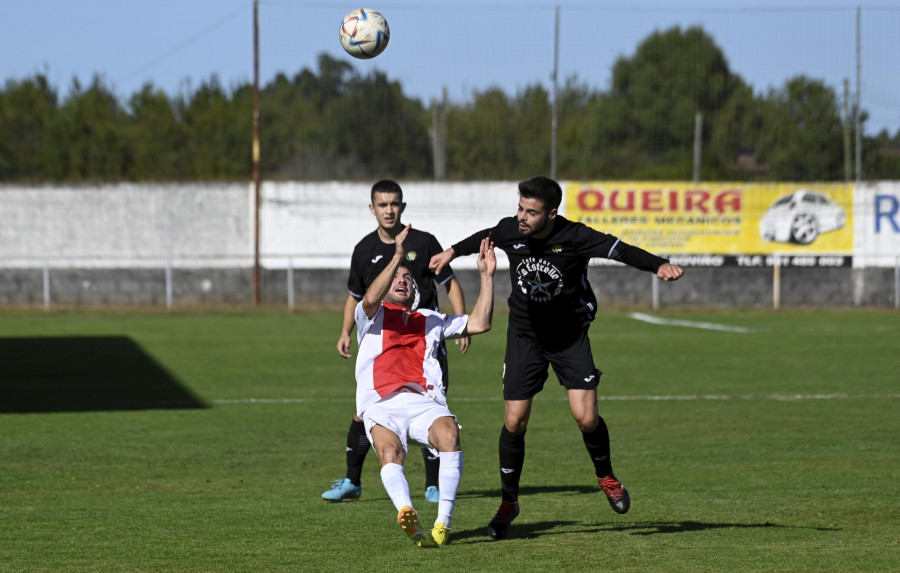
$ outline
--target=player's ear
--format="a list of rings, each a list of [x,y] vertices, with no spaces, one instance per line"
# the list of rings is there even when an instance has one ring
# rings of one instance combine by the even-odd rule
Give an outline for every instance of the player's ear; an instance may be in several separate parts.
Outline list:
[[[556,208],[549,210],[548,218],[551,220],[552,220],[556,217],[558,213],[558,209]]]
[[[369,208],[370,212],[374,215],[376,214],[374,206],[371,204],[370,203]]]
[[[405,202],[401,202],[399,211],[401,215],[404,212],[407,204]]]

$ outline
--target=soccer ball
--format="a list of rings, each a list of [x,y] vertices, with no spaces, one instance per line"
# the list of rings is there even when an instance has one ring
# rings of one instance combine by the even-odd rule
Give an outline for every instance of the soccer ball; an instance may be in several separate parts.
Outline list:
[[[389,41],[390,33],[388,24],[383,15],[376,11],[369,9],[363,8],[352,11],[344,17],[340,29],[340,41],[345,51],[352,56],[361,59],[368,59],[376,57],[384,51]]]

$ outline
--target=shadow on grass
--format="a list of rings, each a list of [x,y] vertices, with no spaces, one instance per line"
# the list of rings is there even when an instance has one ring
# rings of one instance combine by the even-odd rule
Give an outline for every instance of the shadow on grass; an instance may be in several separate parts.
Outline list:
[[[0,338],[0,413],[34,413],[161,409],[189,409],[206,408],[205,404],[194,396],[130,338],[121,336],[99,337],[54,337]]]
[[[600,489],[595,485],[568,485],[525,487],[520,488],[520,497],[536,494],[555,493],[583,494],[599,493]],[[469,490],[463,491],[458,494],[457,498],[475,498],[480,497],[497,498],[499,504],[501,493],[498,482],[498,487],[494,489],[484,490]]]
[[[766,523],[753,524],[741,523],[719,523],[688,520],[687,521],[651,522],[633,522],[616,525],[606,524],[592,525],[574,521],[548,521],[528,523],[516,523],[511,527],[509,539],[524,539],[541,537],[547,535],[564,535],[576,533],[591,533],[614,532],[643,536],[663,534],[690,533],[722,529],[764,529],[768,528],[793,529],[804,529],[822,531],[841,531],[837,528],[797,526]],[[471,543],[494,542],[487,536],[487,522],[484,527],[477,529],[454,531],[452,540],[456,543]]]
[[[692,520],[656,522],[629,522],[614,524],[607,523],[595,525],[576,521],[564,521],[520,522],[521,516],[512,527],[510,539],[516,538],[520,539],[562,534],[614,532],[643,536],[664,534],[687,533],[721,529],[763,529],[767,528],[800,529],[823,531],[841,531],[839,528],[786,525],[773,524],[769,522],[759,523],[728,523],[706,522]],[[578,485],[560,485],[556,486],[524,487],[519,491],[521,496],[545,493],[593,494],[599,495],[600,491],[596,486]],[[477,529],[454,531],[452,540],[469,543],[494,542],[487,535],[488,516],[485,521],[484,527]],[[500,499],[500,487],[490,490],[472,490],[461,492],[457,498],[471,498],[484,497]]]

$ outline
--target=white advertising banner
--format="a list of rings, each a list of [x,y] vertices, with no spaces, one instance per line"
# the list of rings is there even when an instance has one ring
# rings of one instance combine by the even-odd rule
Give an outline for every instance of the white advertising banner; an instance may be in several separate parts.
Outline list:
[[[882,182],[876,183],[859,184],[855,187],[854,200],[854,266],[859,267],[882,266],[895,266],[900,256],[900,182]]]

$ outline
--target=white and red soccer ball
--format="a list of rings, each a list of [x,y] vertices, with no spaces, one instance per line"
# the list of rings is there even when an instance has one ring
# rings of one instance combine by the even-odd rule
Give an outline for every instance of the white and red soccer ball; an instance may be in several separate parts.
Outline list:
[[[344,17],[340,29],[340,41],[345,51],[352,56],[361,59],[368,59],[376,57],[384,51],[390,39],[390,31],[387,21],[381,13],[371,9],[361,8],[351,12]]]

